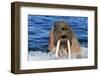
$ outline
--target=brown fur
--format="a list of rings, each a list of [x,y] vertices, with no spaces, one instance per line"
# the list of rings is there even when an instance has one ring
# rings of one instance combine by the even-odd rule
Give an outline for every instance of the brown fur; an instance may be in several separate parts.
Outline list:
[[[80,46],[76,37],[74,33],[69,25],[70,24],[68,24],[63,21],[57,21],[56,23],[55,21],[54,27],[50,32],[50,37],[49,44],[48,48],[51,53],[51,50],[55,48],[57,44],[57,41],[61,39],[61,44],[59,54],[59,56],[63,57],[64,56],[68,56],[66,54],[68,53],[67,48],[68,50],[67,45],[67,40],[71,41],[70,42],[71,50],[71,55],[78,55],[76,56],[80,55]]]

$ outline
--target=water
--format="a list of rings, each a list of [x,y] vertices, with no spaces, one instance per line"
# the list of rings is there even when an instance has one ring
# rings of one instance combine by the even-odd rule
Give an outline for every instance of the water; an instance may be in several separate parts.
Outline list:
[[[79,17],[75,16],[77,17],[73,16],[49,16],[45,15],[47,16],[41,15],[28,15],[28,48],[29,52],[32,52],[30,53],[35,52],[33,53],[37,52],[35,53],[39,52],[39,55],[41,51],[43,54],[47,52],[48,52],[48,47],[49,37],[49,33],[51,29],[54,25],[55,21],[59,20],[63,20],[68,23],[69,23],[77,38],[81,46],[81,47],[86,48],[88,47],[88,17]]]

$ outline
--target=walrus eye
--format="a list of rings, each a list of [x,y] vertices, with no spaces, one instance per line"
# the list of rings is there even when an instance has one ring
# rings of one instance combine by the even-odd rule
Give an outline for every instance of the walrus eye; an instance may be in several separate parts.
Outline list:
[[[61,29],[64,31],[64,28]]]
[[[68,30],[68,28],[65,28],[65,30]]]

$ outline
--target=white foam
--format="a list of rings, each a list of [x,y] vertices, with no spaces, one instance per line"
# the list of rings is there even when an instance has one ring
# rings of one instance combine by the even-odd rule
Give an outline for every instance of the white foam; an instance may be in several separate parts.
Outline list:
[[[46,52],[36,51],[30,50],[32,51],[29,51],[28,55],[28,59],[29,61],[38,60],[49,60],[60,59],[62,58],[56,57],[56,56],[52,54],[50,55]],[[82,58],[87,58],[88,56],[88,48],[84,47],[81,47],[81,54]]]

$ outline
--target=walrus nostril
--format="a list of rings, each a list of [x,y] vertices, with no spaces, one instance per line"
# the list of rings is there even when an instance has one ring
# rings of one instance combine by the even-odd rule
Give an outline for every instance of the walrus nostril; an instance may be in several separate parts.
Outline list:
[[[64,36],[63,34],[62,38],[66,38],[65,34]]]

